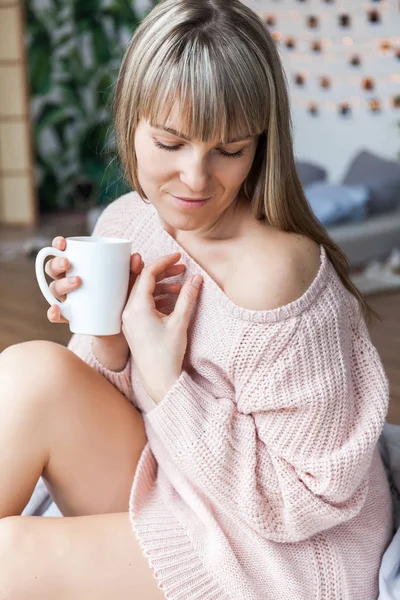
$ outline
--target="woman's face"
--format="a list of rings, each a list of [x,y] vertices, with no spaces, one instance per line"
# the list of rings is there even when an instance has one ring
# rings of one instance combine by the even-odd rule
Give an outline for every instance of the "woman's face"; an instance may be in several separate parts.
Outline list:
[[[172,234],[181,231],[191,232],[196,235],[206,237],[207,232],[228,209],[237,197],[240,188],[250,171],[255,155],[259,136],[222,145],[217,141],[211,144],[186,139],[179,132],[179,120],[173,118],[165,125],[177,133],[168,132],[142,119],[137,128],[135,138],[135,148],[138,165],[138,180],[147,197],[156,208],[162,221],[167,224]],[[176,197],[194,199],[210,198],[206,204],[185,206],[177,201]]]

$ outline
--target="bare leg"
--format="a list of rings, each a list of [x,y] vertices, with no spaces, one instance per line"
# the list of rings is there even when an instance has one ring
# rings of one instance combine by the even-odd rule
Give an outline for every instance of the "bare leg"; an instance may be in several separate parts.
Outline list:
[[[49,342],[37,341],[12,346],[0,355],[0,599],[36,598],[78,598],[75,585],[80,585],[79,574],[75,575],[75,553],[74,540],[78,540],[83,553],[88,561],[85,573],[87,584],[93,583],[93,596],[85,593],[82,598],[109,598],[99,595],[106,578],[104,548],[98,547],[98,536],[107,536],[111,515],[102,513],[124,513],[118,535],[110,537],[110,561],[113,549],[118,557],[117,547],[123,531],[134,547],[137,543],[127,518],[129,495],[138,460],[147,441],[142,416],[109,382],[66,348]],[[41,473],[63,515],[80,519],[48,519],[21,517],[3,518],[21,514]],[[42,567],[58,559],[58,569],[64,569],[65,595],[59,596],[50,572]],[[135,577],[145,577],[149,589],[154,587],[154,599],[163,597],[151,570],[140,573],[134,565],[128,587],[133,584]],[[9,581],[16,559],[20,566],[24,551],[28,561],[23,560],[23,569],[30,584],[26,589],[21,578]],[[40,595],[32,595],[36,569],[43,573]],[[27,543],[13,544],[21,527],[28,534]],[[1,585],[12,589],[12,595],[1,596]],[[96,520],[81,515],[104,515]],[[127,551],[126,562],[132,564],[132,555]],[[51,554],[42,551],[45,546],[52,549]],[[17,593],[13,586],[17,585],[24,588]],[[107,565],[108,572],[118,565]],[[40,556],[37,550],[42,541]]]
[[[106,380],[70,351],[62,346],[48,342],[37,341],[11,346],[0,355],[0,518],[20,514],[31,496],[34,486],[42,473],[61,512],[67,516],[127,511],[130,488],[138,460],[146,442],[145,430],[140,412]]]
[[[165,600],[164,593],[157,586],[157,581],[131,529],[127,513],[112,514],[66,518],[12,517],[2,520],[7,523],[8,551],[6,558],[9,573],[5,582],[0,572],[0,600]],[[1,571],[3,567],[3,553],[0,546]]]

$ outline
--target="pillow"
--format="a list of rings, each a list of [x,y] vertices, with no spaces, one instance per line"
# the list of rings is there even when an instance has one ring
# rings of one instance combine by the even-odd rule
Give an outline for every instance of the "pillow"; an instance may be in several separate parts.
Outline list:
[[[343,180],[343,184],[348,185],[365,185],[371,190],[370,199],[368,203],[368,213],[375,214],[386,212],[395,208],[400,202],[400,163],[379,157],[367,151],[363,151],[356,156],[351,164]]]
[[[296,167],[299,178],[303,187],[304,187],[318,181],[325,181],[327,178],[327,171],[321,167],[315,164],[309,162],[303,161],[296,161]]]
[[[365,186],[346,186],[327,183],[316,183],[305,188],[305,194],[311,208],[318,219],[324,226],[336,224],[344,222],[354,222],[364,220],[367,216],[367,206],[370,195],[369,189]]]

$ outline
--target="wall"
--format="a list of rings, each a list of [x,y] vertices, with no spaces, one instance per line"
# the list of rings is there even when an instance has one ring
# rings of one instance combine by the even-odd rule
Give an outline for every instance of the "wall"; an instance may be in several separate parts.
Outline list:
[[[332,183],[340,182],[352,158],[364,147],[387,159],[396,159],[400,148],[400,130],[396,123],[400,120],[400,109],[394,109],[390,104],[390,98],[395,94],[400,94],[400,59],[395,57],[394,53],[380,51],[379,44],[380,40],[390,39],[395,50],[400,51],[400,7],[397,0],[374,2],[366,0],[341,0],[328,4],[322,0],[244,0],[244,3],[261,15],[276,15],[276,25],[269,28],[271,32],[276,31],[284,37],[277,43],[288,79],[292,105],[296,157],[303,160],[310,160],[327,168]],[[352,117],[342,117],[337,114],[337,103],[348,100],[355,104]],[[379,114],[370,112],[367,102],[372,97],[383,98],[383,111]],[[374,77],[377,85],[373,92],[365,92],[360,85],[363,76]],[[370,24],[365,14],[368,9],[377,9],[382,15],[381,24]],[[310,98],[321,105],[320,116],[313,117],[305,109]],[[351,28],[345,29],[338,27],[338,13],[347,13],[351,15]],[[347,60],[354,53],[360,54],[363,59],[362,67],[355,69],[349,66]],[[300,71],[307,75],[306,84],[302,89],[295,85],[292,74]],[[322,40],[326,50],[319,55],[310,50],[310,40]],[[328,75],[333,83],[331,89],[325,90],[318,85],[318,75]],[[316,15],[321,21],[318,29],[309,29],[305,23],[308,15]],[[295,50],[286,49],[285,42],[288,36],[292,36],[297,42]],[[350,40],[354,44],[346,45]]]
[[[17,0],[0,0],[0,224],[34,226],[37,221],[37,215],[32,173],[31,146],[26,84],[26,72],[23,37],[23,16],[22,5]]]

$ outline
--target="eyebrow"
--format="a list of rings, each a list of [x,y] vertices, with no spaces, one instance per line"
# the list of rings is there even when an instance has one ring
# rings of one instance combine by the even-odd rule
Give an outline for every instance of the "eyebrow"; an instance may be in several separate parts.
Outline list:
[[[172,128],[171,128],[155,124],[157,125],[152,125],[152,127],[166,132],[190,142],[190,138]],[[241,141],[246,141],[254,138],[256,136],[250,135],[245,138],[239,138],[233,139],[225,143],[229,144]]]

